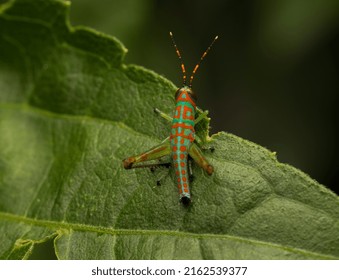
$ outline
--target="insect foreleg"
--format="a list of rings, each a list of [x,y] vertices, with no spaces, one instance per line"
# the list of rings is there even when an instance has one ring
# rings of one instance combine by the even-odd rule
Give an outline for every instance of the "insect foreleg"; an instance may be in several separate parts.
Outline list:
[[[196,107],[198,113],[200,113],[200,116],[199,114],[198,118],[195,119],[194,122],[196,124],[206,117],[207,117],[207,116],[209,112],[208,110],[204,111],[201,109],[197,107],[197,109]]]
[[[198,165],[205,170],[208,175],[212,175],[212,174],[214,171],[213,166],[211,166],[203,155],[203,154],[198,146],[194,143],[192,143],[188,151],[189,154]]]
[[[171,122],[173,121],[173,118],[165,113],[156,108],[154,108],[154,112],[156,113],[168,121]]]
[[[128,169],[140,167],[149,167],[157,165],[158,164],[152,164],[144,166],[134,166],[134,164],[141,162],[158,159],[164,156],[169,155],[171,151],[170,148],[170,143],[169,138],[166,138],[162,143],[139,155],[135,156],[129,157],[123,160],[123,165],[125,169]]]
[[[207,145],[206,141],[204,141],[197,135],[195,135],[195,141],[199,146],[201,150],[209,150],[210,152],[214,152],[215,148],[212,146]]]

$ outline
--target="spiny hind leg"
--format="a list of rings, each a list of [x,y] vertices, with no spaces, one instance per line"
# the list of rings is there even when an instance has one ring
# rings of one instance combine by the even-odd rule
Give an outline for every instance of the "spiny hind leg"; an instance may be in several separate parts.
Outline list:
[[[129,157],[123,160],[123,165],[125,169],[138,168],[144,168],[142,167],[149,168],[150,168],[159,164],[154,164],[134,165],[141,162],[142,162],[159,159],[160,158],[164,156],[169,155],[171,151],[170,148],[170,144],[169,137],[168,137],[161,143],[145,152],[135,156]]]
[[[211,174],[215,171],[214,170],[213,166],[209,164],[209,163],[198,146],[194,143],[192,143],[190,147],[188,152],[189,154],[198,165],[205,170],[208,175],[213,175]]]

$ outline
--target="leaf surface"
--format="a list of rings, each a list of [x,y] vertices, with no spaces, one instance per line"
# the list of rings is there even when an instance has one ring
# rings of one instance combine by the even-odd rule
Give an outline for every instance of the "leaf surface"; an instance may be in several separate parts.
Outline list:
[[[339,200],[336,195],[295,168],[278,162],[275,154],[253,143],[223,132],[213,135],[209,143],[215,147],[215,153],[206,152],[206,156],[215,168],[215,173],[210,177],[194,165],[195,179],[191,187],[193,204],[187,209],[179,205],[173,170],[124,170],[122,166],[122,159],[150,148],[169,135],[169,125],[153,113],[154,106],[169,114],[173,111],[175,86],[164,78],[139,66],[123,64],[123,60],[127,50],[118,40],[84,27],[71,27],[68,22],[69,2],[48,0],[15,0],[0,7],[0,228],[0,259],[28,259],[36,246],[53,239],[56,256],[61,259],[339,259]],[[197,129],[199,136],[206,134],[209,120],[205,119]],[[157,176],[164,176],[161,187],[156,186]]]

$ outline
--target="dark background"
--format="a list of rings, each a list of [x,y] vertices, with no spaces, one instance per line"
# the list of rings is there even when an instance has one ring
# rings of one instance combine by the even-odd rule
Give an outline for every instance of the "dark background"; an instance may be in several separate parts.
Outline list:
[[[221,130],[232,133],[261,145],[277,153],[278,161],[292,165],[302,170],[321,183],[339,193],[339,182],[338,117],[339,71],[339,0],[254,0],[250,1],[232,0],[193,1],[129,0],[73,0],[71,8],[71,24],[89,26],[119,38],[129,50],[125,62],[141,65],[163,75],[181,87],[181,75],[178,61],[168,34],[172,30],[189,73],[215,35],[219,35],[219,39],[200,67],[195,78],[193,87],[199,98],[198,105],[210,111],[212,130],[212,134]]]

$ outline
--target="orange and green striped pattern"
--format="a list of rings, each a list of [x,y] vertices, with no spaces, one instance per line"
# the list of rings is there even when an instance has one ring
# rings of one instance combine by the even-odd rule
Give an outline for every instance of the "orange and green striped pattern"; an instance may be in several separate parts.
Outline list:
[[[189,93],[190,89],[185,87],[184,87],[179,90],[178,96],[176,100],[176,106],[171,128],[170,141],[171,151],[171,155],[175,169],[177,185],[179,190],[180,200],[185,199],[190,201],[189,180],[187,162],[188,155],[188,151],[191,145],[195,138],[194,121],[196,106]]]

